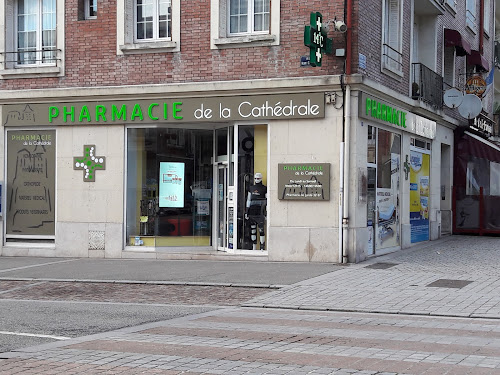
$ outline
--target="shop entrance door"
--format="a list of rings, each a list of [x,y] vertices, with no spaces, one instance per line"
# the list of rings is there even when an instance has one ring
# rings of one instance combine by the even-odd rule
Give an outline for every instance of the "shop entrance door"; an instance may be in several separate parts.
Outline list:
[[[226,251],[228,246],[228,235],[227,224],[228,220],[227,199],[227,190],[228,168],[227,164],[219,163],[217,166],[217,172],[216,195],[215,200],[216,204],[217,220],[216,230],[217,248],[219,250]]]
[[[368,152],[367,175],[367,227],[369,234],[366,251],[366,255],[380,254],[400,246],[399,194],[400,186],[400,172],[401,136],[385,130],[368,126]]]

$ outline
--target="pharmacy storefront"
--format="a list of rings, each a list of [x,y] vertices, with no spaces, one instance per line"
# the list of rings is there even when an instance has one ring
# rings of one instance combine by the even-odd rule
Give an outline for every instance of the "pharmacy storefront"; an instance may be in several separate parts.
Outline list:
[[[361,137],[366,138],[366,173],[360,195],[366,205],[366,226],[368,233],[365,252],[366,256],[378,255],[430,239],[430,225],[429,220],[431,175],[430,167],[432,142],[436,135],[436,122],[410,112],[405,109],[366,93],[361,93],[359,106],[360,130]]]
[[[307,227],[308,223],[294,217],[287,226],[284,212],[302,204],[301,195],[309,204],[311,213],[317,211],[317,201],[325,201],[319,211],[329,212],[333,203],[324,193],[330,183],[328,142],[336,142],[336,134],[326,126],[324,92],[313,93],[196,98],[168,98],[20,104],[2,106],[5,141],[5,165],[3,213],[4,227],[3,254],[21,254],[21,249],[36,248],[39,255],[123,257],[132,252],[150,253],[189,250],[268,254],[272,258],[273,232],[276,242],[295,226]],[[277,191],[280,163],[292,160],[289,168],[308,172],[310,186],[296,191],[288,183],[287,197],[299,198],[299,202],[280,196]],[[316,127],[327,139],[323,144],[315,139],[299,141],[289,134],[306,134]],[[302,156],[304,151],[312,153],[317,146],[324,157],[315,163]],[[274,258],[278,260],[294,260],[276,244]],[[324,169],[328,169],[327,181],[317,182],[318,177],[325,176]]]

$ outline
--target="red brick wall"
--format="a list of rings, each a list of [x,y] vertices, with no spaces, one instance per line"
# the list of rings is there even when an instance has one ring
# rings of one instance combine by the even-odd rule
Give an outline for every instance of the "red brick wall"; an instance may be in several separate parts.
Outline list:
[[[0,89],[14,89],[127,85],[236,80],[243,80],[340,74],[343,66],[343,59],[333,56],[326,56],[322,67],[300,67],[300,57],[309,54],[308,48],[303,45],[303,36],[304,26],[309,23],[309,15],[311,11],[320,11],[326,21],[344,18],[344,2],[340,0],[335,1],[319,0],[314,1],[288,0],[281,0],[281,42],[279,46],[263,47],[233,48],[221,50],[210,50],[210,0],[189,0],[189,7],[182,1],[181,19],[183,23],[181,30],[181,51],[176,53],[153,53],[116,56],[116,0],[104,0],[99,2],[99,11],[97,20],[78,20],[77,0],[66,0],[66,11],[65,76],[60,78],[47,78],[4,80],[0,81]],[[334,48],[344,47],[344,34],[335,33],[336,41]],[[329,36],[333,36],[333,31],[329,31]]]

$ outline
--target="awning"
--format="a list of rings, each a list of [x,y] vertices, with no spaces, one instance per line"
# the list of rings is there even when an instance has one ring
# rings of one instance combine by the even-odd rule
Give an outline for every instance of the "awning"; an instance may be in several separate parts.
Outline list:
[[[471,54],[471,47],[469,43],[462,36],[459,31],[445,28],[444,30],[444,34],[445,46],[452,46],[456,48],[456,52],[458,56],[463,56]]]
[[[467,56],[467,64],[470,65],[475,65],[477,71],[487,72],[490,70],[489,63],[480,53],[479,51],[475,50],[471,50],[471,54]]]

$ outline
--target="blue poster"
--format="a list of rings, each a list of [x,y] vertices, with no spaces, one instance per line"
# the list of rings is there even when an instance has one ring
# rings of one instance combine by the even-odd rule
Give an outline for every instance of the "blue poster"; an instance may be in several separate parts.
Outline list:
[[[430,156],[416,151],[411,151],[410,156],[410,215],[411,237],[411,243],[415,243],[429,240],[429,198],[430,194],[429,187],[430,161]]]
[[[184,163],[160,162],[159,191],[159,207],[184,208],[184,174],[185,168]]]

